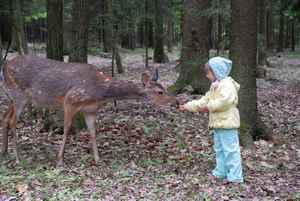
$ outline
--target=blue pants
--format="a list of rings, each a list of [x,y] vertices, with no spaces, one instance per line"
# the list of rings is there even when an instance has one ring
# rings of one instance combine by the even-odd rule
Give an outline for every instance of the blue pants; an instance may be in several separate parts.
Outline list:
[[[237,129],[213,129],[214,139],[214,149],[216,153],[216,166],[213,171],[213,175],[220,178],[225,178],[231,182],[243,182],[243,178],[241,160],[238,132]]]

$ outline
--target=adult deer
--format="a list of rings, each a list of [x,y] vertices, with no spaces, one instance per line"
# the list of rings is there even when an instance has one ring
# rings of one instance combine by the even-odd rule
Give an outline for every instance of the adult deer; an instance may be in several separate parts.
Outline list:
[[[14,150],[17,163],[20,161],[18,152],[17,141],[16,123],[26,103],[30,101],[35,105],[45,107],[58,107],[63,108],[64,114],[64,131],[63,140],[58,155],[58,166],[63,165],[64,151],[68,133],[70,129],[74,115],[80,111],[84,114],[86,124],[90,133],[95,162],[99,162],[99,158],[96,141],[96,131],[95,126],[97,110],[106,102],[113,99],[140,99],[149,100],[157,104],[164,105],[177,103],[175,97],[169,96],[161,85],[155,79],[151,80],[150,76],[146,73],[142,74],[142,84],[137,84],[129,81],[115,80],[110,77],[105,75],[93,65],[77,63],[66,63],[48,59],[30,56],[19,56],[7,62],[3,65],[3,74],[2,85],[7,94],[10,98],[11,102],[8,109],[3,116],[2,125],[4,130],[2,144],[2,153],[6,155],[8,147],[8,132],[12,132],[13,138]]]

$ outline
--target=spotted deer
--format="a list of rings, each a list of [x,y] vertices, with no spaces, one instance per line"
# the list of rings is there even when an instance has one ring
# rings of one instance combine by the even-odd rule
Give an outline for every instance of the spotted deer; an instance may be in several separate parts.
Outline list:
[[[99,156],[97,148],[95,123],[97,110],[107,101],[119,99],[140,99],[152,102],[159,105],[165,105],[176,104],[176,98],[167,94],[162,85],[158,83],[156,79],[152,79],[148,73],[143,73],[141,77],[142,83],[138,84],[130,81],[116,80],[109,76],[105,75],[93,65],[78,63],[66,63],[48,59],[31,56],[19,56],[3,64],[2,72],[2,87],[10,99],[10,104],[2,119],[3,132],[2,141],[2,153],[6,154],[8,150],[8,133],[11,132],[13,139],[13,148],[17,164],[20,161],[17,143],[18,135],[16,131],[16,123],[26,103],[30,102],[34,105],[41,107],[63,108],[64,114],[64,131],[63,138],[58,155],[57,166],[63,165],[64,152],[68,134],[71,126],[74,115],[79,112],[83,113],[88,130],[89,130],[95,162],[99,162]]]

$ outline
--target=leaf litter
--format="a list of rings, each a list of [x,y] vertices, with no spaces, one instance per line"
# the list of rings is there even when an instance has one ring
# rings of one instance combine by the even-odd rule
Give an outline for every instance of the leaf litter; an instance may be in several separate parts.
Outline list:
[[[99,166],[94,164],[87,131],[70,134],[66,150],[65,159],[66,167],[62,170],[55,170],[56,157],[62,136],[55,133],[41,132],[43,125],[40,119],[33,121],[24,114],[21,122],[18,126],[19,140],[19,149],[23,158],[21,166],[15,166],[11,143],[8,158],[1,158],[0,175],[0,201],[17,200],[101,200],[105,201],[122,200],[168,200],[172,201],[191,200],[250,200],[300,200],[300,147],[299,126],[300,91],[299,83],[274,80],[263,80],[257,79],[258,109],[265,124],[272,129],[273,134],[284,140],[277,144],[261,140],[255,142],[252,150],[242,149],[243,166],[245,178],[245,184],[228,184],[222,181],[214,179],[211,174],[215,161],[212,145],[212,137],[207,128],[208,118],[206,114],[179,113],[178,111],[166,108],[155,108],[142,102],[134,101],[118,101],[116,109],[112,103],[99,110],[97,124],[97,140],[100,158]],[[139,82],[141,74],[144,70],[141,56],[127,53],[124,57],[126,71],[125,75],[117,75],[117,79],[127,79]],[[171,55],[170,63],[164,64],[155,64],[150,61],[150,69],[159,68],[161,83],[166,87],[174,83],[179,74],[175,72],[176,55]],[[110,72],[109,59],[89,56],[89,63],[95,64],[106,72]],[[7,107],[8,101],[3,94],[0,98],[1,104],[1,114]],[[185,93],[178,96],[184,100],[201,97]]]

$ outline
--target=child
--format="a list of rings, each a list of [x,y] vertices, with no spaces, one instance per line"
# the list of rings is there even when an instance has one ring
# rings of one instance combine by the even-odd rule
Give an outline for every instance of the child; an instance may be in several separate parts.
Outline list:
[[[243,179],[240,150],[239,144],[238,129],[240,126],[240,121],[239,112],[237,108],[238,100],[238,92],[240,85],[232,79],[229,75],[232,65],[232,61],[221,57],[215,57],[210,59],[205,66],[206,76],[212,83],[209,91],[199,100],[195,100],[179,106],[179,111],[204,112],[209,112],[209,128],[213,129],[214,139],[214,149],[216,153],[216,166],[212,173],[216,178],[224,178],[228,181],[242,183]]]

